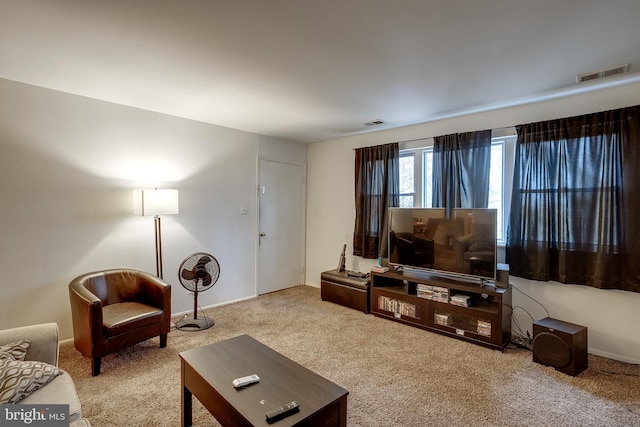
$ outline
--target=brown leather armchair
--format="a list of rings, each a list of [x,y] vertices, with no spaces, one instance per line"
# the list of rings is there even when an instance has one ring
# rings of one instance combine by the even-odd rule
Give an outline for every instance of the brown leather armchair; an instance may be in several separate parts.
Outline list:
[[[114,269],[85,274],[73,279],[69,284],[69,291],[72,314],[75,347],[79,352],[92,359],[92,376],[99,376],[102,357],[156,336],[160,336],[160,348],[166,347],[168,334],[171,324],[171,286],[155,276],[141,271],[124,269]]]

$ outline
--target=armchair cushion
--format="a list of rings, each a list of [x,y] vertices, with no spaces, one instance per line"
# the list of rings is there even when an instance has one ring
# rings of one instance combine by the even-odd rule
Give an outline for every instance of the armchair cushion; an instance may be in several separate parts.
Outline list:
[[[60,370],[56,367],[43,362],[35,361],[23,361],[7,359],[0,359],[0,403],[16,403],[47,384],[60,374]]]
[[[155,309],[143,304],[135,302],[123,302],[120,303],[103,306],[103,332],[106,337],[113,337],[125,333],[133,331],[138,328],[156,323],[160,323],[164,312],[160,309]]]

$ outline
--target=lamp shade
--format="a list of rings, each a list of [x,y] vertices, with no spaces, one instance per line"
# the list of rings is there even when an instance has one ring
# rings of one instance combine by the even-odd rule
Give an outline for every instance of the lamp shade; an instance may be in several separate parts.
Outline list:
[[[134,190],[134,214],[144,216],[152,216],[170,214],[179,214],[179,206],[178,189],[142,189],[140,190]]]

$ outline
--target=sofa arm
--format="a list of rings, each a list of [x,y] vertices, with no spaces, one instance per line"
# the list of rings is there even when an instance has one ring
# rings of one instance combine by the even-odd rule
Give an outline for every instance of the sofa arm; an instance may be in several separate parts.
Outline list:
[[[58,327],[56,323],[47,323],[14,328],[0,331],[0,345],[11,343],[27,339],[31,341],[25,356],[25,360],[40,361],[56,366],[58,362],[58,350],[59,338]]]

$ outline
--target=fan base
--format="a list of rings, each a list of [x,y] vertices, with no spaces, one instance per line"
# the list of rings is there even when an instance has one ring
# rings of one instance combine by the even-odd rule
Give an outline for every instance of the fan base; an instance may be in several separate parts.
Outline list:
[[[212,318],[206,317],[200,317],[196,319],[190,318],[186,318],[176,322],[176,328],[180,330],[191,331],[198,331],[207,329],[213,326],[215,322]]]

